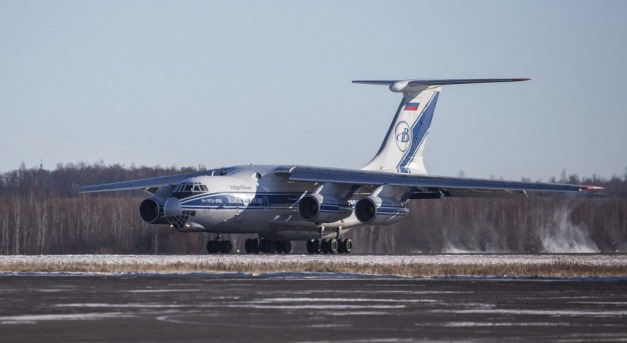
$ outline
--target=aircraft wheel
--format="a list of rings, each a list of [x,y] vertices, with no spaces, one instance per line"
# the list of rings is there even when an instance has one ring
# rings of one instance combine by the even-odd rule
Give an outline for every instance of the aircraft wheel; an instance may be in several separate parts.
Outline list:
[[[276,244],[274,241],[270,240],[263,239],[261,240],[260,241],[260,251],[263,253],[273,254],[276,253]]]
[[[281,253],[288,254],[291,252],[291,242],[289,241],[284,241],[280,242],[277,242],[277,252]],[[280,245],[280,250],[279,248]]]
[[[321,253],[321,244],[320,240],[316,239],[309,239],[306,244],[307,250],[309,254],[317,254]]]
[[[259,254],[260,252],[260,241],[257,237],[257,239],[251,239],[251,252],[255,254]]]
[[[211,240],[209,241],[208,241],[206,246],[208,254],[214,254],[219,252],[219,246],[217,241],[213,241]]]
[[[340,241],[340,252],[347,254],[350,254],[353,249],[353,241],[351,241],[351,240],[347,238]]]
[[[267,243],[268,243],[268,253],[273,254],[277,252],[276,246],[276,242],[274,241],[269,240]]]
[[[323,239],[325,240],[320,240],[320,247],[321,253],[326,254],[328,254],[330,251],[330,244],[329,239]]]
[[[246,239],[245,244],[245,251],[247,254],[251,254],[252,253],[257,254],[260,252],[259,249],[259,240],[257,239]]]
[[[217,242],[219,243],[220,252],[225,254],[229,254],[232,250],[233,246],[233,243],[229,240],[223,240],[225,241],[221,241]]]
[[[329,239],[327,245],[328,243],[328,251],[330,254],[334,254],[338,253],[338,243],[337,239]]]

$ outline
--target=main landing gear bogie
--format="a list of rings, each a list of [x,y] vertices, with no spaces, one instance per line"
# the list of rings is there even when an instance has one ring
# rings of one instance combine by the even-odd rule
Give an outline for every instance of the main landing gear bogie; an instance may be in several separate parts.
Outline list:
[[[228,240],[211,240],[207,242],[207,252],[210,254],[218,254],[216,253],[229,254],[233,249],[233,245],[232,241]]]
[[[334,238],[330,239],[309,239],[306,243],[306,249],[309,254],[347,254],[352,252],[353,248],[353,242],[349,239]],[[257,254],[261,253],[268,254],[289,254],[292,249],[292,244],[290,240],[278,241],[261,238],[255,239],[246,239],[245,244],[245,254]],[[208,254],[228,254],[232,252],[234,248],[234,243],[230,240],[221,240],[220,235],[218,235],[215,240],[208,241],[206,246]]]
[[[245,252],[248,254],[254,254],[261,253],[272,254],[279,253],[288,254],[291,252],[292,246],[291,241],[277,241],[266,239],[260,238],[262,239],[247,239],[245,242]]]
[[[311,254],[317,254],[322,253],[326,254],[347,253],[351,253],[353,248],[353,242],[349,239],[309,239],[306,244],[307,251]]]

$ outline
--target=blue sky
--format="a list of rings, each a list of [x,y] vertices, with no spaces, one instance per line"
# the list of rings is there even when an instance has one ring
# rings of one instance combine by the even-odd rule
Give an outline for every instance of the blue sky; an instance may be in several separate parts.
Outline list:
[[[467,177],[489,177],[547,179],[562,172],[601,176],[622,175],[627,167],[627,99],[623,92],[627,78],[627,2],[619,1],[248,1],[0,1],[0,172],[15,169],[21,164],[54,168],[57,163],[84,161],[144,165],[201,165],[216,167],[240,164],[299,164],[359,168],[369,161],[379,148],[400,98],[383,87],[350,84],[353,79],[531,77],[535,80],[526,83],[446,86],[439,100],[425,152],[425,163],[430,174],[457,175],[462,169]]]

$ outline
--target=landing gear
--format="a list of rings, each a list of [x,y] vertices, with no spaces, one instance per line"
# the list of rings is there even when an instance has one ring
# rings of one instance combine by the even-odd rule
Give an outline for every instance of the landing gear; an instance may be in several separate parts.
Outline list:
[[[339,245],[338,249],[339,253],[351,253],[353,249],[353,244],[352,240],[348,239],[343,239],[339,240]]]
[[[309,239],[306,244],[306,247],[309,254],[317,254],[322,253],[326,254],[347,253],[351,253],[353,248],[353,242],[349,239]]]
[[[291,251],[291,242],[289,241],[277,241],[276,244],[276,252],[279,253],[289,254]]]
[[[248,254],[254,253],[256,254],[260,252],[260,250],[259,239],[246,239],[245,244],[245,252]]]
[[[290,254],[292,246],[290,241],[277,241],[266,239],[261,238],[259,239],[247,239],[245,242],[245,252],[248,254],[255,253],[253,254],[262,253],[271,254],[278,253]]]
[[[215,240],[212,240],[208,241],[206,246],[208,254],[218,254],[216,253],[229,254],[233,249],[233,245],[232,241],[228,240],[221,240],[221,238],[220,234],[218,234]]]
[[[323,253],[328,254],[334,254],[338,252],[338,243],[337,239],[325,239],[321,241],[321,249]]]
[[[306,244],[306,247],[309,254],[317,254],[321,253],[321,249],[320,244],[321,243],[319,239],[309,239]]]

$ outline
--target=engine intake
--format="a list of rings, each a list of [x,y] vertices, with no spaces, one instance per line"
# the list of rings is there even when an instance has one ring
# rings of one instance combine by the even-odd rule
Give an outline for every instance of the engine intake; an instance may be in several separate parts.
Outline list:
[[[370,198],[364,198],[356,202],[355,208],[355,214],[358,220],[363,223],[370,223],[376,216],[377,212],[377,208],[381,204],[376,204],[374,199]]]
[[[402,203],[393,199],[370,196],[359,200],[355,205],[355,216],[362,224],[389,224],[398,222],[405,218],[409,211]]]
[[[162,212],[161,207],[157,201],[152,198],[143,200],[139,207],[139,213],[142,220],[149,223],[154,224],[166,224],[168,223],[165,217]]]
[[[349,217],[352,213],[352,208],[348,202],[337,197],[331,196],[323,196],[319,194],[309,194],[300,199],[298,206],[298,211],[301,217],[308,221],[312,221],[318,223],[330,223]]]

